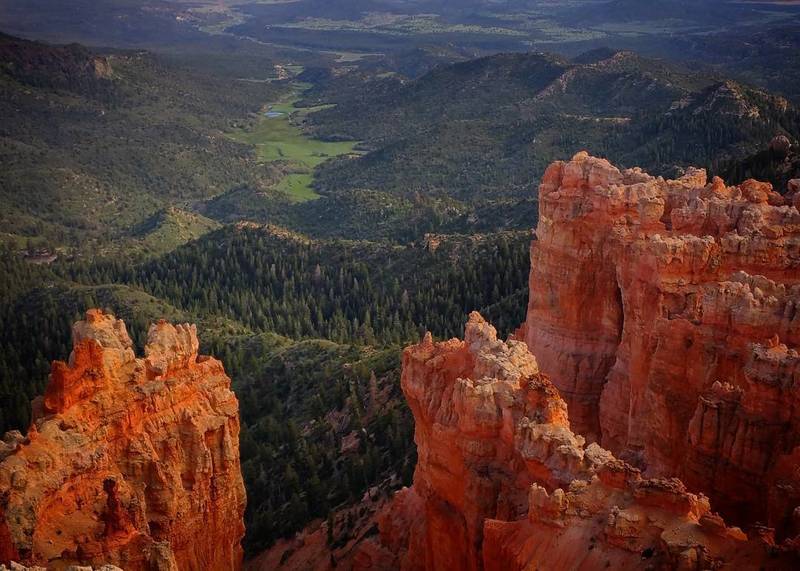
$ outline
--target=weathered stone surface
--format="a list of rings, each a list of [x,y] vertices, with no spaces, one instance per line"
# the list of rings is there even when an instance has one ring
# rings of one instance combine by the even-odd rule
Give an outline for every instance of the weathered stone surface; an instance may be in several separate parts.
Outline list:
[[[568,163],[556,163],[547,170],[540,187],[540,220],[531,250],[530,298],[527,321],[516,336],[525,341],[568,404],[573,429],[643,469],[648,476],[678,476],[693,490],[707,493],[722,514],[742,524],[758,521],[777,527],[780,535],[791,533],[797,484],[787,484],[788,468],[800,442],[798,347],[800,343],[800,212],[773,191],[769,184],[748,180],[739,187],[728,187],[717,177],[708,184],[704,171],[690,170],[678,181],[654,178],[637,169],[621,171],[605,161],[581,152]],[[772,493],[779,480],[786,492]]]
[[[570,430],[566,404],[522,343],[497,341],[495,330],[477,314],[471,314],[464,339],[435,343],[429,338],[403,352],[402,386],[415,418],[419,459],[412,488],[400,491],[379,519],[380,537],[366,542],[359,548],[383,569],[424,570],[638,569],[793,568],[798,562],[791,545],[776,546],[769,531],[761,530],[749,537],[737,527],[727,527],[702,494],[689,493],[678,479],[649,479],[593,442],[586,447],[584,439]]]
[[[74,347],[68,363],[53,362],[50,382],[40,409],[25,439],[20,435],[7,435],[0,468],[0,561],[62,569],[74,565],[115,565],[128,570],[238,569],[241,564],[245,494],[240,470],[238,442],[239,428],[238,403],[219,360],[197,356],[198,343],[194,326],[159,323],[151,327],[144,358],[137,359],[123,322],[94,309],[73,328]]]
[[[162,320],[150,326],[148,333],[148,343],[145,349],[145,361],[148,371],[156,375],[164,375],[173,370],[185,368],[189,366],[197,360],[199,345],[196,326],[187,324],[172,325]]]

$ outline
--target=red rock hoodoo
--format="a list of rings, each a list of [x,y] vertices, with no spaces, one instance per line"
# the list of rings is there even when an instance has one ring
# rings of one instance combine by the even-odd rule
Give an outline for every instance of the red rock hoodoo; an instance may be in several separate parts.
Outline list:
[[[495,330],[477,314],[471,315],[464,339],[435,343],[429,338],[403,352],[402,387],[415,418],[418,461],[412,488],[401,490],[379,518],[380,535],[364,543],[353,567],[413,570],[714,569],[798,569],[800,538],[800,428],[797,415],[800,355],[800,213],[767,185],[751,181],[733,188],[694,169],[675,182],[652,177],[637,169],[623,171],[581,152],[570,162],[551,165],[540,186],[540,220],[532,250],[531,295],[527,321],[507,343],[497,340]]]
[[[114,564],[126,570],[225,570],[241,568],[245,492],[240,470],[238,403],[219,360],[199,356],[196,327],[159,322],[150,327],[144,358],[136,358],[123,321],[93,309],[73,327],[74,347],[68,363],[54,362],[46,395],[34,403],[34,419],[27,437],[9,432],[0,447],[0,563],[12,561],[61,569],[73,564]]]
[[[434,343],[429,338],[404,352],[402,385],[415,418],[419,459],[412,488],[401,490],[380,518],[380,536],[361,549],[372,556],[362,568],[396,568],[406,570],[462,570],[665,569],[707,569],[723,567],[734,569],[791,569],[798,563],[791,544],[777,546],[769,529],[757,528],[748,535],[736,527],[728,527],[704,495],[690,493],[679,479],[671,478],[649,479],[595,443],[588,444],[570,429],[566,404],[522,341],[499,342],[494,329],[475,313],[468,322],[465,339]]]
[[[607,162],[581,153],[567,163],[556,163],[547,170],[540,187],[540,220],[531,250],[530,300],[527,320],[520,334],[567,402],[573,429],[653,476],[678,476],[693,490],[705,492],[724,515],[741,525],[758,521],[777,528],[781,536],[797,534],[794,510],[800,502],[797,468],[800,457],[800,279],[800,214],[767,184],[748,181],[738,187],[728,187],[717,177],[708,185],[704,171],[692,170],[675,182],[652,177],[638,170],[620,171]]]

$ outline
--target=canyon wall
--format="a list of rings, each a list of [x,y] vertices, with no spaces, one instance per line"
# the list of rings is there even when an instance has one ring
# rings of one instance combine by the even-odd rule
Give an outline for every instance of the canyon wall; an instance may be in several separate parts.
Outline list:
[[[18,562],[61,569],[73,564],[116,565],[128,571],[229,570],[241,568],[245,493],[239,463],[239,406],[220,361],[199,355],[196,327],[162,322],[150,326],[144,358],[136,358],[124,322],[95,309],[73,327],[73,349],[68,363],[54,362],[45,396],[34,401],[34,420],[26,436],[8,432],[0,446],[0,563]]]
[[[652,177],[638,169],[620,171],[607,162],[579,152],[570,162],[551,165],[540,186],[540,220],[531,250],[530,300],[526,322],[506,343],[498,340],[494,329],[475,313],[470,318],[464,339],[434,343],[430,337],[403,352],[402,387],[415,419],[419,458],[412,487],[399,492],[378,517],[380,535],[363,543],[351,568],[420,570],[625,569],[800,569],[800,428],[797,415],[800,372],[800,194],[782,196],[754,180],[732,188],[694,168],[675,181]]]
[[[799,563],[791,544],[776,545],[771,531],[760,527],[745,534],[741,529],[727,526],[704,495],[690,493],[678,478],[647,479],[639,470],[570,430],[566,404],[522,341],[498,341],[495,330],[477,314],[471,314],[464,339],[435,343],[429,338],[403,352],[402,386],[415,417],[419,458],[412,487],[399,492],[379,519],[380,537],[364,544],[352,568],[420,570],[647,569],[792,569]]]
[[[676,181],[652,177],[638,169],[620,171],[604,160],[579,153],[569,163],[556,162],[545,173],[539,191],[540,217],[531,251],[530,297],[527,320],[519,333],[566,400],[574,430],[654,476],[679,476],[691,490],[706,492],[723,515],[740,524],[758,521],[777,528],[781,536],[799,532],[795,509],[800,502],[797,470],[800,457],[800,353],[800,196],[781,196],[765,183],[750,181],[730,188],[717,178],[707,183],[705,171],[692,169]]]

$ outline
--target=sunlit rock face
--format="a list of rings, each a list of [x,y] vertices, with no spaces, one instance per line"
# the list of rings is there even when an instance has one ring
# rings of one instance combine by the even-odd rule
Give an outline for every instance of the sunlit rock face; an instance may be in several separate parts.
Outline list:
[[[648,476],[678,476],[691,490],[705,492],[722,514],[741,524],[758,521],[777,528],[780,536],[795,534],[793,511],[800,501],[800,488],[790,466],[797,466],[800,425],[797,403],[800,366],[800,213],[790,200],[773,191],[769,184],[750,181],[730,188],[717,178],[708,183],[704,171],[691,169],[679,180],[657,179],[637,169],[621,171],[606,161],[581,153],[568,162],[551,164],[540,185],[540,218],[531,252],[530,298],[527,321],[516,336],[526,342],[567,403],[573,429],[645,471]]]
[[[239,406],[220,361],[199,355],[196,327],[159,322],[150,327],[144,358],[136,358],[124,322],[98,310],[91,310],[73,327],[73,350],[68,363],[54,362],[45,396],[34,403],[34,419],[26,438],[19,433],[6,435],[0,457],[0,561],[63,568],[71,564],[115,565],[126,570],[238,569],[241,565],[245,493],[239,463]]]

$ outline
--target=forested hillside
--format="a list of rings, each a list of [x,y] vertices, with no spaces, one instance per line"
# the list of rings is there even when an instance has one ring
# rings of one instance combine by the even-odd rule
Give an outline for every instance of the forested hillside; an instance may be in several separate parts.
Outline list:
[[[777,191],[783,193],[788,192],[789,181],[800,178],[800,146],[794,145],[785,137],[776,137],[769,146],[752,155],[739,160],[732,161],[722,166],[718,173],[728,182],[737,184],[749,178],[770,182]]]
[[[535,182],[549,163],[586,148],[623,166],[640,166],[655,174],[673,175],[691,164],[719,171],[721,166],[762,150],[777,133],[796,141],[800,133],[800,113],[789,101],[747,86],[623,52],[598,50],[571,61],[555,56],[535,54],[506,54],[440,67],[413,82],[392,77],[378,77],[355,91],[347,74],[321,82],[307,94],[306,105],[335,100],[336,105],[307,117],[311,132],[324,139],[362,139],[366,155],[332,160],[318,168],[316,189],[324,198],[306,209],[314,213],[324,210],[338,212],[336,226],[346,235],[356,227],[364,234],[408,238],[409,226],[394,222],[406,215],[416,229],[464,232],[506,228],[523,228],[536,218]],[[318,228],[328,231],[324,215],[312,217]],[[365,220],[358,215],[361,210],[376,213]]]
[[[29,236],[53,246],[65,245],[86,247],[92,243],[121,239],[164,207],[172,205],[187,207],[195,200],[217,194],[243,183],[261,189],[275,177],[269,167],[256,162],[252,149],[223,135],[232,125],[245,119],[281,87],[268,83],[239,82],[190,71],[147,52],[98,53],[77,45],[51,46],[0,35],[0,114],[5,118],[0,125],[0,207],[1,240],[23,245]]]
[[[690,164],[705,166],[761,148],[780,132],[796,138],[800,132],[800,115],[789,102],[764,92],[630,53],[598,51],[586,54],[574,62],[554,56],[531,54],[498,55],[440,68],[413,82],[400,82],[387,77],[369,85],[366,96],[337,97],[337,80],[326,84],[338,105],[308,118],[318,136],[358,138],[376,150],[357,161],[338,161],[325,167],[319,187],[332,192],[349,188],[378,187],[405,195],[421,192],[465,199],[519,194],[553,158],[567,156],[585,146],[624,165],[638,165],[657,174]],[[319,90],[317,98],[326,99],[329,91]]]
[[[427,232],[462,233],[529,228],[536,219],[535,182],[548,163],[588,147],[622,165],[639,165],[657,174],[670,174],[690,164],[714,169],[759,151],[778,133],[795,141],[800,133],[800,114],[790,102],[762,91],[625,52],[594,50],[574,60],[543,54],[504,54],[439,66],[414,80],[371,62],[330,71],[299,71],[299,78],[314,82],[241,81],[231,76],[190,71],[184,63],[142,52],[97,53],[79,46],[49,46],[3,36],[0,42],[5,63],[0,73],[1,104],[9,120],[2,125],[4,169],[0,179],[4,240],[21,249],[29,245],[68,246],[101,255],[115,254],[122,246],[141,255],[159,254],[217,227],[215,222],[276,223],[313,236],[365,239],[418,240]],[[300,143],[309,149],[312,167],[299,165],[291,155],[263,160],[264,130],[276,127],[253,113],[291,90],[303,98],[286,109],[287,150]],[[323,144],[313,140],[362,142],[339,159],[320,155]],[[279,189],[288,172],[305,181],[304,202],[296,202]],[[464,55],[422,51],[419,66]]]
[[[458,335],[469,310],[480,309],[507,333],[523,320],[527,292],[529,232],[514,232],[469,236],[430,235],[422,242],[400,246],[389,243],[312,239],[277,227],[243,224],[225,227],[167,254],[139,263],[123,258],[95,263],[57,262],[49,266],[32,266],[7,249],[3,254],[3,295],[0,301],[0,377],[0,431],[28,426],[31,399],[43,391],[51,358],[68,358],[70,324],[88,307],[106,307],[127,320],[132,338],[141,348],[148,323],[161,318],[199,323],[203,349],[223,359],[241,401],[243,425],[242,442],[243,469],[248,489],[248,548],[257,549],[304,526],[313,517],[327,517],[328,510],[346,501],[358,500],[367,488],[385,480],[407,483],[414,465],[410,418],[399,394],[399,349],[430,329],[438,338]]]
[[[656,174],[672,174],[690,165],[705,166],[736,181],[753,175],[781,185],[797,173],[796,147],[783,154],[767,144],[780,134],[790,146],[800,137],[800,115],[792,103],[776,95],[708,73],[612,49],[593,49],[575,58],[543,53],[504,53],[474,58],[499,46],[521,45],[515,24],[475,11],[480,2],[466,2],[462,12],[440,2],[425,3],[454,15],[454,24],[426,14],[362,17],[361,7],[383,3],[362,1],[337,5],[311,1],[330,17],[343,12],[367,31],[340,20],[293,18],[301,2],[241,7],[252,19],[237,22],[234,11],[159,4],[160,11],[143,13],[137,3],[79,2],[77,14],[97,11],[85,25],[59,10],[81,33],[123,14],[131,26],[99,37],[137,46],[136,26],[152,21],[157,30],[177,30],[180,48],[167,53],[43,44],[0,35],[0,329],[0,430],[28,428],[32,399],[43,393],[51,360],[69,358],[70,325],[89,307],[105,307],[127,321],[134,342],[142,348],[148,324],[161,318],[198,324],[203,351],[222,358],[240,401],[242,466],[248,492],[246,547],[249,555],[346,506],[356,505],[374,485],[384,492],[408,483],[415,463],[412,420],[399,392],[400,349],[429,330],[439,339],[461,335],[466,314],[477,309],[505,336],[522,322],[527,303],[531,230],[538,220],[537,183],[548,163],[587,148],[624,166],[640,165]],[[344,44],[391,45],[405,35],[469,38],[467,44],[425,43],[383,53],[316,52],[256,44],[224,30],[266,35],[260,14],[285,14],[279,35],[312,44],[335,37]],[[345,516],[328,542],[345,541],[353,523]],[[212,38],[201,52],[191,48],[204,31]],[[349,27],[331,37],[329,26]],[[154,33],[139,40],[159,43]]]

